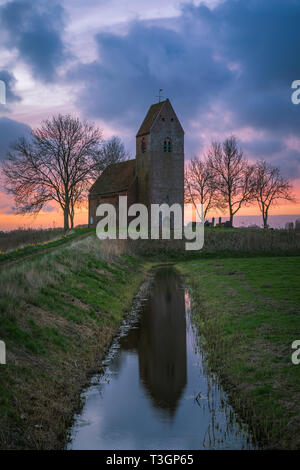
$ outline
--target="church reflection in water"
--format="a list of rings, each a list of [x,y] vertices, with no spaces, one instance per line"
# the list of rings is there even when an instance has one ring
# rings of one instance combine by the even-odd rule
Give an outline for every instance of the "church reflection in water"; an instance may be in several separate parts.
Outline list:
[[[184,291],[180,283],[180,279],[174,269],[166,267],[160,269],[156,274],[149,298],[144,307],[139,328],[131,330],[128,336],[122,339],[122,348],[129,350],[138,350],[140,380],[143,384],[155,407],[166,412],[171,418],[174,414],[187,382],[186,349],[186,324]]]

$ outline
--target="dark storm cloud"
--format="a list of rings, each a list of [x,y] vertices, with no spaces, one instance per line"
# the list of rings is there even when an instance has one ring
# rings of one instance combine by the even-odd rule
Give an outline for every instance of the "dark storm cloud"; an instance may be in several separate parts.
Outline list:
[[[244,125],[250,125],[263,129],[270,129],[277,132],[292,133],[299,129],[300,119],[300,108],[291,103],[291,82],[300,77],[300,2],[295,0],[250,0],[246,1],[240,0],[223,2],[214,10],[208,13],[206,7],[188,7],[186,11],[202,21],[205,17],[210,36],[216,45],[217,52],[228,62],[237,65],[237,72],[231,87],[224,91],[224,102],[234,112],[235,122]]]
[[[286,150],[286,147],[282,141],[278,139],[254,139],[254,140],[243,142],[241,144],[245,152],[250,154],[252,156],[260,158],[265,158],[271,155],[280,153],[284,150]]]
[[[131,25],[127,35],[100,34],[96,37],[100,59],[93,63],[79,67],[76,74],[87,83],[80,102],[92,115],[101,115],[113,120],[126,120],[146,102],[153,101],[156,89],[164,86],[168,95],[177,101],[183,113],[192,116],[207,110],[212,101],[218,100],[235,112],[235,117],[244,124],[272,128],[295,127],[295,120],[300,117],[299,109],[291,103],[291,82],[300,77],[300,27],[300,3],[293,0],[248,0],[227,0],[211,11],[207,6],[189,6],[184,8],[177,22],[175,31],[170,30],[166,19],[166,27],[148,26],[147,21],[138,21]]]
[[[13,0],[0,7],[0,25],[3,30],[4,44],[10,48],[16,48],[20,58],[30,66],[34,75],[47,83],[55,79],[57,66],[61,65],[67,56],[61,35],[64,28],[64,11],[61,5],[55,1],[47,1],[41,0],[33,2],[29,0]]]
[[[293,149],[286,149],[278,156],[274,155],[268,159],[273,165],[279,167],[283,175],[291,179],[299,177],[300,173],[300,151]]]
[[[85,85],[79,100],[80,105],[89,116],[105,118],[115,123],[127,126],[133,125],[137,126],[145,112],[145,107],[156,100],[155,96],[160,88],[164,90],[184,119],[190,119],[201,110],[207,112],[210,102],[214,101],[220,91],[229,84],[232,73],[215,59],[209,40],[202,36],[202,40],[194,44],[193,37],[183,36],[182,32],[155,26],[148,26],[146,22],[139,21],[132,24],[126,36],[118,36],[114,34],[98,34],[96,38],[99,56],[99,60],[87,65],[82,65],[73,71],[72,77],[81,80]]]
[[[143,117],[147,106],[154,101],[158,88],[163,88],[166,96],[170,97],[186,129],[189,155],[197,150],[197,143],[188,143],[188,136],[193,133],[192,121],[197,121],[196,134],[210,134],[214,120],[214,136],[219,131],[231,133],[248,127],[265,134],[265,138],[256,140],[252,145],[253,155],[271,159],[274,154],[285,166],[287,156],[282,156],[282,161],[278,155],[284,155],[285,144],[279,142],[288,136],[298,135],[300,126],[300,107],[291,103],[291,83],[300,77],[300,2],[296,0],[225,0],[212,10],[207,7],[190,5],[183,7],[181,14],[177,19],[160,21],[154,26],[147,21],[139,20],[129,25],[127,34],[123,35],[102,33],[97,35],[98,58],[92,63],[79,65],[72,73],[71,77],[80,81],[84,85],[77,101],[87,116],[101,118],[113,124],[131,128],[133,133]],[[289,154],[289,168],[297,168],[297,154]],[[278,142],[272,147],[271,142],[275,138]]]
[[[269,161],[273,165],[279,167],[283,175],[290,178],[295,178],[299,174],[300,164],[300,151],[288,147],[284,142],[279,139],[254,139],[250,141],[240,141],[239,143],[245,154],[250,160],[259,159],[264,159]]]
[[[30,127],[23,123],[18,122],[7,118],[3,116],[0,120],[0,161],[4,158],[11,144],[15,142],[19,137],[25,136],[29,136],[31,131]]]

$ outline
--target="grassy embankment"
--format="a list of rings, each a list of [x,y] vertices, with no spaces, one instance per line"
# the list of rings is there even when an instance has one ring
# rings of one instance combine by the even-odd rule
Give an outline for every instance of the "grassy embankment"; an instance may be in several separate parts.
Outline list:
[[[124,255],[117,256],[113,253],[103,252],[103,246],[95,236],[91,235],[83,240],[76,240],[65,246],[59,246],[57,250],[41,251],[38,255],[12,266],[3,267],[0,273],[0,339],[5,341],[7,352],[7,365],[0,366],[0,448],[53,449],[62,447],[73,415],[80,403],[80,392],[90,376],[99,366],[99,360],[111,341],[145,274],[145,266],[132,257]]]
[[[33,244],[41,243],[45,242],[59,238],[64,234],[64,230],[60,228],[36,229],[30,228],[19,228],[19,229],[8,231],[0,231],[0,252],[6,252],[17,249],[22,246]]]
[[[6,341],[8,365],[0,367],[0,448],[60,448],[63,444],[72,415],[79,403],[79,394],[117,329],[147,269],[153,261],[175,261],[186,276],[192,292],[195,319],[205,341],[209,366],[220,374],[234,404],[251,424],[257,437],[265,439],[265,444],[280,448],[299,446],[299,404],[296,397],[299,392],[299,376],[300,368],[291,364],[291,343],[300,336],[299,313],[299,257],[292,257],[299,252],[299,233],[284,231],[229,230],[208,229],[205,233],[205,247],[200,253],[165,250],[165,243],[134,244],[136,251],[148,255],[147,261],[124,255],[116,258],[113,250],[120,248],[118,243],[100,243],[93,235],[79,241],[78,231],[69,238],[36,247],[29,254],[35,255],[13,266],[3,265],[0,277],[0,338]],[[21,258],[23,251],[9,253],[8,261]],[[274,253],[289,256],[273,257]]]
[[[300,448],[300,365],[293,365],[291,361],[291,344],[296,339],[300,339],[300,257],[259,257],[255,258],[221,258],[186,261],[178,265],[191,289],[194,319],[200,331],[207,357],[207,366],[217,373],[229,394],[233,405],[250,424],[254,435],[267,447],[282,449]]]
[[[132,250],[136,253],[153,258],[155,256],[159,259],[169,259],[173,257],[175,262],[178,258],[185,259],[227,257],[286,256],[300,255],[300,232],[293,230],[264,230],[260,229],[226,228],[209,228],[205,228],[204,239],[204,247],[199,251],[185,251],[183,240],[176,240],[171,242],[168,240],[145,240],[129,241],[129,249],[132,245]]]
[[[78,238],[87,235],[93,231],[93,229],[87,228],[76,228],[66,232],[60,229],[54,230],[20,230],[20,234],[17,234],[18,230],[10,232],[2,234],[0,234],[0,268],[2,263],[13,262],[25,257],[27,257],[48,251],[50,249],[58,247]],[[12,234],[12,239],[8,238],[10,233]]]

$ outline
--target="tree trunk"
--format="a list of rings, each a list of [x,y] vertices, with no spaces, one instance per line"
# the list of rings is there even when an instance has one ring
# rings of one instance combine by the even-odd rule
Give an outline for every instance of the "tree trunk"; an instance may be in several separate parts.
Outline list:
[[[231,209],[230,210],[230,224],[232,228],[233,226],[233,213]]]
[[[74,214],[71,210],[70,219],[70,228],[73,229],[74,227]]]
[[[268,217],[268,213],[266,210],[263,214],[263,217],[264,229],[267,229],[268,227],[267,221]]]
[[[64,209],[64,229],[65,231],[69,230],[69,210],[67,206]]]

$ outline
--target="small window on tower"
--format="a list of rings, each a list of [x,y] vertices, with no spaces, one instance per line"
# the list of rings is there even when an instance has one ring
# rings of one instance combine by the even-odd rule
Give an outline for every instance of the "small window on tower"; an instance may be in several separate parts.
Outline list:
[[[171,122],[175,121],[173,120],[175,119],[171,118]]]
[[[170,139],[166,139],[164,142],[164,152],[172,152],[172,143]]]
[[[145,153],[146,151],[146,143],[144,138],[142,138],[141,145],[141,149],[142,153]]]

